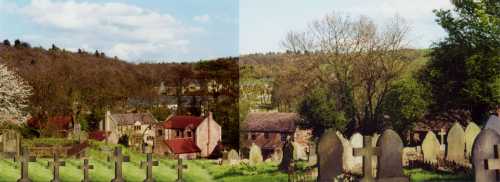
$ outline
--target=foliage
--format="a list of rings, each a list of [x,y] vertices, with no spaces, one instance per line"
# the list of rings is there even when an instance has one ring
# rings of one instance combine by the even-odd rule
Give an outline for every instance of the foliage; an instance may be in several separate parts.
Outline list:
[[[120,137],[118,141],[118,144],[120,144],[126,147],[130,146],[129,145],[129,139],[127,135],[124,135]]]
[[[337,109],[337,102],[334,95],[326,89],[322,87],[316,87],[309,92],[304,98],[300,104],[299,109],[299,114],[304,118],[299,124],[300,127],[305,128],[312,129],[313,135],[315,137],[320,137],[323,133],[325,131],[330,128],[335,128],[336,130],[343,131],[347,125],[347,121],[345,116],[343,112]]]
[[[8,70],[6,66],[0,63],[0,123],[8,122],[13,123],[22,123],[26,121],[27,117],[26,111],[28,98],[32,93],[31,88],[28,84],[12,71]]]
[[[249,164],[252,166],[254,166],[263,162],[263,158],[261,150],[257,145],[253,144],[252,145],[250,149],[249,158]]]
[[[473,119],[477,121],[483,121],[487,116],[487,111],[495,105],[500,103],[499,95],[498,83],[500,72],[500,4],[494,0],[481,0],[477,1],[467,0],[452,2],[456,7],[452,10],[436,10],[437,21],[448,34],[445,39],[435,44],[432,50],[430,61],[421,74],[421,79],[425,84],[429,86],[433,99],[432,108],[434,112],[445,111],[452,109],[465,109],[471,111]]]

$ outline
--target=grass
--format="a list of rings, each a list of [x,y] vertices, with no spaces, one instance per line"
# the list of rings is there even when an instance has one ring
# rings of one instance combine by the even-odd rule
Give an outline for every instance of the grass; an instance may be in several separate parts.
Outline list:
[[[473,176],[466,174],[462,173],[458,174],[454,173],[439,173],[428,171],[426,171],[422,169],[405,169],[405,175],[409,175],[411,177],[411,181],[414,182],[425,182],[436,181],[434,182],[441,181],[452,181],[457,182],[474,181]]]

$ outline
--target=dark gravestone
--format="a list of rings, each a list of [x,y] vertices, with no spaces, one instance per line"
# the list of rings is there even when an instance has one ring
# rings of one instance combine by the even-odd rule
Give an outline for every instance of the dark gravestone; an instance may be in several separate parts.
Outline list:
[[[152,168],[154,166],[158,166],[159,164],[159,162],[157,161],[153,161],[153,158],[151,153],[148,153],[147,156],[147,160],[145,161],[141,161],[141,168],[146,168],[146,180],[145,178],[144,182],[153,182],[155,181],[153,177]]]
[[[363,148],[353,148],[353,155],[356,156],[362,156],[363,158],[363,177],[360,182],[371,182],[375,181],[373,173],[373,157],[379,155],[380,151],[381,150],[377,147],[373,147],[372,142],[372,137],[370,136],[363,136]]]
[[[475,181],[481,182],[496,181],[500,181],[498,177],[498,167],[500,166],[488,165],[488,161],[499,160],[498,151],[498,146],[500,143],[500,135],[491,129],[483,129],[478,135],[475,141],[473,146],[472,157],[472,164],[474,169],[475,177]]]
[[[109,157],[108,160],[109,161],[114,160],[115,171],[115,175],[114,179],[111,180],[111,182],[125,182],[124,178],[123,177],[122,168],[123,162],[129,162],[130,160],[129,156],[122,156],[121,148],[119,147],[115,147],[114,155],[111,160]]]
[[[21,155],[17,158],[15,158],[15,161],[20,161],[21,165],[21,175],[20,179],[17,180],[17,182],[31,182],[31,180],[29,177],[29,171],[28,173],[29,166],[29,162],[36,162],[36,158],[31,156],[29,156],[29,150],[23,147],[21,150]]]
[[[293,159],[294,148],[292,142],[290,138],[288,138],[282,148],[283,154],[283,156],[279,165],[279,170],[284,172],[288,172],[290,168],[290,165]]]
[[[343,147],[341,142],[337,135],[335,130],[329,128],[323,135],[319,140],[318,149],[317,154],[318,152],[318,181],[332,181],[335,179],[342,173],[343,163],[342,157],[343,153]]]
[[[84,159],[83,164],[83,165],[78,167],[81,169],[83,169],[83,178],[82,182],[90,182],[89,174],[89,170],[92,169],[93,169],[93,165],[91,165],[90,166],[89,161],[88,159]]]
[[[49,167],[52,167],[53,173],[53,180],[52,178],[51,182],[59,182],[61,181],[59,175],[59,170],[60,166],[65,166],[65,162],[59,160],[59,157],[57,153],[54,153],[53,156],[53,161],[48,164]]]
[[[184,182],[183,177],[183,169],[187,169],[187,165],[184,165],[183,162],[182,157],[181,159],[179,156],[177,165],[176,167],[178,176],[176,182]]]
[[[377,181],[381,181],[388,182],[392,181],[396,182],[408,182],[409,178],[403,175],[403,170],[402,155],[403,147],[403,143],[400,137],[395,131],[389,129],[384,131],[384,132],[377,142],[377,145],[379,153],[378,158]]]
[[[491,129],[498,133],[500,136],[500,119],[499,117],[495,115],[491,115],[487,121],[484,129]]]

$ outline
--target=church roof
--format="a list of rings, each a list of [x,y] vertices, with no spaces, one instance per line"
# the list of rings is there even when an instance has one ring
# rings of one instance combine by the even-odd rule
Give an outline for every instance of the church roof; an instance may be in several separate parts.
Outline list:
[[[263,132],[294,132],[296,128],[296,122],[300,121],[301,119],[300,115],[296,113],[272,112],[254,112],[248,114],[241,129],[242,131]]]
[[[155,118],[153,117],[151,113],[128,113],[124,114],[111,114],[111,116],[112,120],[116,122],[119,125],[132,125],[136,122],[138,121],[142,123],[140,124],[153,124],[157,122]]]
[[[189,116],[173,116],[169,118],[164,122],[164,128],[169,129],[183,129],[189,126],[196,128],[204,119],[203,117]]]
[[[175,139],[165,140],[165,142],[170,150],[175,154],[176,154],[197,153],[202,152],[194,142],[192,138],[177,138]]]

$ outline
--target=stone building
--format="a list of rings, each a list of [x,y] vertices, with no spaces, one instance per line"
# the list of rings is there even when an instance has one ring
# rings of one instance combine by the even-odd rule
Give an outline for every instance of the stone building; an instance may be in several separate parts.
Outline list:
[[[248,114],[243,124],[240,128],[240,148],[242,151],[243,156],[248,156],[248,152],[253,142],[254,143],[261,148],[263,157],[265,159],[271,157],[273,153],[281,149],[287,138],[290,136],[294,143],[294,146],[299,155],[307,155],[311,149],[310,140],[312,134],[310,130],[305,130],[299,129],[295,124],[302,119],[297,113],[269,112],[254,112]]]
[[[154,127],[158,122],[151,113],[134,113],[112,114],[109,110],[106,114],[104,122],[104,130],[106,134],[106,141],[110,143],[117,144],[120,138],[123,137],[128,139],[128,144],[132,147],[141,148],[145,145],[149,145],[154,144],[155,137],[154,133]]]

